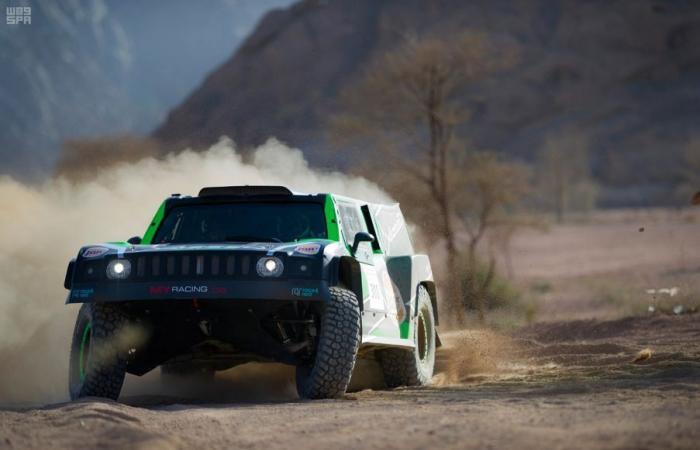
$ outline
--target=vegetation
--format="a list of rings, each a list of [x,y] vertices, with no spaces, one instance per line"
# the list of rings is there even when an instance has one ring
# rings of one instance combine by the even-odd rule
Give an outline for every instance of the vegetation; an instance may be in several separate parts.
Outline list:
[[[478,151],[459,138],[455,130],[469,120],[469,112],[465,106],[465,90],[470,83],[481,79],[514,62],[514,53],[494,54],[482,35],[467,33],[448,40],[409,37],[401,47],[385,55],[372,64],[363,79],[343,94],[343,113],[334,120],[334,134],[346,145],[369,146],[376,151],[370,175],[376,175],[376,164],[379,160],[386,169],[378,180],[404,204],[411,219],[420,224],[424,230],[444,243],[446,276],[441,282],[446,294],[448,315],[456,324],[464,321],[465,306],[474,307],[482,319],[488,294],[495,276],[495,258],[489,256],[483,276],[479,276],[478,250],[486,235],[498,228],[513,230],[517,223],[509,215],[529,189],[527,171],[521,164],[502,160],[493,153]]]
[[[684,150],[683,164],[680,169],[680,182],[677,188],[677,196],[680,204],[685,205],[691,203],[696,204],[700,204],[700,139],[693,139],[687,145]]]
[[[579,132],[569,129],[550,136],[539,151],[536,166],[536,179],[541,202],[545,209],[554,212],[558,223],[564,222],[565,214],[571,211],[589,211],[595,207],[598,189],[591,175],[588,153],[589,144],[588,139]]]

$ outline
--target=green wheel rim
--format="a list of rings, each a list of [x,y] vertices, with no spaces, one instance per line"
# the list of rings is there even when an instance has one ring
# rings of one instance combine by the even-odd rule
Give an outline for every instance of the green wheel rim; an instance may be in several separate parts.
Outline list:
[[[86,374],[85,368],[87,360],[86,349],[89,349],[89,344],[91,327],[91,323],[89,321],[85,327],[83,331],[79,355],[79,373],[81,381],[84,381]]]

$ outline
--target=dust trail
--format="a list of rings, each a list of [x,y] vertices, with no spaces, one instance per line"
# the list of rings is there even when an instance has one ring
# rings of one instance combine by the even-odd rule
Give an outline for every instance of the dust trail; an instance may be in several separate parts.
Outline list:
[[[198,375],[161,377],[159,369],[140,377],[128,375],[119,401],[135,406],[144,406],[197,403],[231,403],[292,401],[298,398],[295,385],[295,368],[286,365],[273,363],[248,363],[216,374],[213,378]]]
[[[62,286],[67,263],[76,253],[80,245],[105,241],[122,240],[143,233],[160,201],[171,193],[196,194],[202,186],[253,184],[283,184],[295,190],[309,192],[334,192],[379,202],[391,201],[386,193],[365,179],[310,169],[300,150],[290,148],[273,139],[254,151],[249,159],[244,160],[229,139],[223,139],[204,153],[186,151],[162,160],[150,159],[124,164],[100,171],[89,181],[74,183],[62,178],[48,180],[38,187],[25,185],[7,177],[0,178],[0,361],[0,403],[32,403],[65,400],[69,343],[77,307],[64,305],[66,293]]]
[[[432,382],[437,386],[445,386],[504,378],[522,373],[525,368],[522,350],[515,340],[505,335],[486,329],[474,329],[448,332],[440,334],[443,346],[438,353],[438,357],[436,361],[436,375]]]

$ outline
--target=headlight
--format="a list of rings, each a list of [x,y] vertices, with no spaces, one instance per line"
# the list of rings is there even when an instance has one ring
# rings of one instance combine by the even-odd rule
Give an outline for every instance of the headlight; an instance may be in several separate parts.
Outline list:
[[[108,265],[106,271],[107,277],[110,279],[125,279],[129,276],[131,269],[131,265],[129,260],[123,259],[117,259],[111,261]]]
[[[279,258],[275,257],[263,257],[258,260],[256,267],[257,273],[262,277],[279,277],[282,273],[284,268],[282,262]]]

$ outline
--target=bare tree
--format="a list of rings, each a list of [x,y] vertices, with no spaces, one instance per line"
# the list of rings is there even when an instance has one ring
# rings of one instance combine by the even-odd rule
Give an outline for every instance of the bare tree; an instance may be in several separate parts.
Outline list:
[[[466,266],[465,270],[466,278],[462,294],[466,305],[476,309],[480,319],[484,319],[486,293],[495,275],[496,260],[493,254],[489,254],[485,273],[483,277],[478,277],[478,262],[477,253],[479,246],[489,233],[499,232],[511,238],[516,229],[521,226],[524,222],[511,214],[529,190],[529,169],[521,164],[501,160],[494,152],[471,152],[460,163],[462,176],[457,179],[456,186],[461,194],[454,197],[454,207],[460,224],[466,232],[468,244],[465,256]]]
[[[700,204],[700,139],[696,138],[691,140],[684,148],[682,164],[679,171],[680,179],[676,189],[676,193],[680,198],[680,204],[687,204],[690,200],[690,203],[695,205]]]
[[[424,228],[442,238],[445,246],[448,278],[445,284],[447,288],[448,309],[458,320],[462,313],[459,300],[459,289],[454,276],[458,251],[454,222],[457,217],[452,199],[459,188],[457,181],[462,175],[455,171],[454,161],[458,146],[455,137],[455,128],[467,120],[469,115],[464,106],[464,89],[471,83],[482,78],[513,60],[512,53],[493,55],[481,34],[466,33],[448,40],[433,38],[408,38],[402,47],[385,55],[372,64],[362,80],[342,95],[343,114],[335,118],[333,127],[336,137],[358,145],[357,150],[370,146],[380,153],[371,158],[373,173],[377,171],[377,164],[390,169],[381,181],[393,188],[399,198],[410,198],[416,212],[424,221]]]
[[[594,207],[598,190],[591,175],[588,153],[589,143],[588,139],[576,130],[566,129],[548,137],[538,155],[537,166],[537,177],[539,188],[546,206],[554,212],[559,223],[563,221],[567,212],[572,211],[590,210]]]

